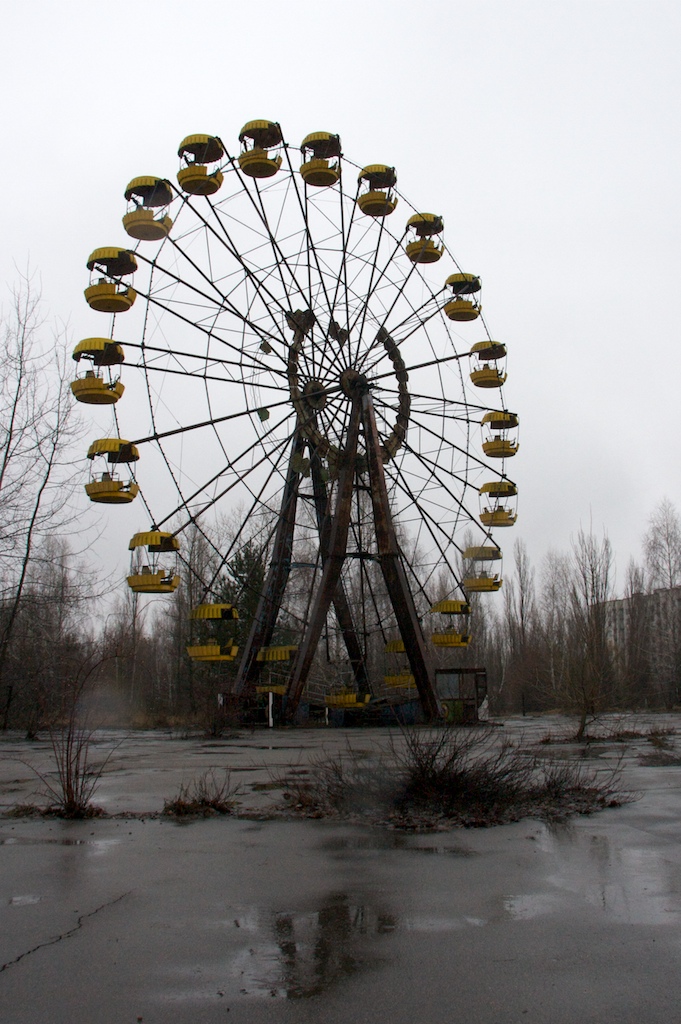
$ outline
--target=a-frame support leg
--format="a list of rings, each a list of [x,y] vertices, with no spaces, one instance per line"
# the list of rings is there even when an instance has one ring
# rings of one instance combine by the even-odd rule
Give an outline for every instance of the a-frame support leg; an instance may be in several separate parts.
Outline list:
[[[371,395],[367,392],[362,399],[362,419],[364,430],[376,535],[380,565],[388,593],[415,680],[424,712],[428,720],[435,720],[439,714],[439,707],[434,686],[434,669],[402,563],[390,509],[378,434]]]
[[[333,598],[333,603],[338,623],[353,671],[359,694],[369,693],[370,689],[365,657],[356,629],[343,581],[339,578]],[[331,519],[328,513],[328,497],[326,485],[321,474],[321,461],[317,452],[311,452],[311,472],[315,507],[319,532],[322,567],[326,564],[330,547]]]
[[[354,396],[350,419],[347,444],[341,458],[341,467],[338,480],[336,502],[329,535],[329,547],[320,582],[312,606],[310,620],[293,664],[288,686],[286,713],[289,719],[294,717],[317,647],[324,625],[340,579],[341,572],[346,555],[348,534],[351,515],[353,486],[360,421],[360,394]]]
[[[260,648],[270,645],[290,571],[300,475],[292,466],[296,457],[302,455],[306,443],[302,431],[296,430],[288,466],[281,507],[270,565],[242,657],[234,688],[235,694],[242,694],[258,676],[260,667],[256,657]]]

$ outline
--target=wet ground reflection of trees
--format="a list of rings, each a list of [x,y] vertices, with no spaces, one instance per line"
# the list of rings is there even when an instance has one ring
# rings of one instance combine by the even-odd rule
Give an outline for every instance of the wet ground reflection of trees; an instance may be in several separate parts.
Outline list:
[[[383,910],[352,903],[346,894],[336,893],[330,895],[322,907],[314,914],[278,914],[274,921],[275,939],[280,951],[281,983],[287,998],[304,998],[319,994],[336,982],[370,965],[371,956],[361,949],[360,936],[370,937],[392,932],[398,924],[395,916]]]

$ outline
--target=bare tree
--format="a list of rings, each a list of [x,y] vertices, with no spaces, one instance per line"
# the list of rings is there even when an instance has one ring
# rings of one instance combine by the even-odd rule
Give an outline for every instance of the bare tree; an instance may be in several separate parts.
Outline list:
[[[64,338],[52,331],[48,341],[40,341],[44,326],[40,312],[40,299],[28,277],[24,277],[12,294],[11,309],[3,314],[0,330],[0,689],[3,711],[3,728],[7,729],[11,707],[16,691],[15,682],[6,678],[7,659],[27,586],[37,544],[64,525],[70,493],[68,482],[73,479],[72,458],[68,450],[75,433],[72,398],[68,392]]]
[[[91,607],[95,573],[74,555],[63,538],[49,537],[36,544],[4,663],[5,684],[12,687],[13,696],[10,721],[13,726],[25,728],[29,737],[34,738],[41,729],[50,727],[63,699],[65,690],[77,664],[89,658],[96,646],[87,609]]]
[[[525,544],[517,539],[514,545],[514,576],[504,583],[504,608],[503,627],[506,643],[506,653],[503,678],[506,705],[513,707],[520,705],[524,708],[529,704],[534,705],[536,701],[539,670],[539,624],[534,571],[531,565]]]
[[[647,576],[650,588],[672,588],[681,585],[681,517],[671,501],[665,497],[655,508],[650,516],[648,529],[644,537],[644,550]]]
[[[678,700],[681,687],[681,588],[681,517],[670,500],[665,497],[655,508],[649,520],[648,530],[644,536],[644,550],[646,573],[650,595],[648,599],[649,615],[648,619],[649,659],[654,678],[653,682],[667,707],[671,708]]]
[[[613,666],[607,619],[607,604],[612,595],[612,576],[613,554],[609,539],[605,536],[599,541],[592,532],[586,533],[581,528],[573,544],[569,590],[569,611],[571,631],[568,671],[563,689],[563,701],[566,709],[577,714],[579,718],[576,739],[580,740],[584,737],[589,719],[595,717],[613,702]]]
[[[539,686],[544,702],[555,708],[560,702],[560,695],[564,690],[568,673],[568,658],[570,647],[570,559],[568,555],[552,550],[545,555],[541,568],[541,593],[539,602],[540,632],[540,649]]]
[[[648,599],[645,593],[645,570],[631,559],[627,568],[624,600],[613,604],[612,614],[620,617],[620,621],[610,624],[616,646],[615,654],[618,662],[623,694],[628,704],[635,705],[646,704],[649,696],[654,696],[650,691],[650,620]]]

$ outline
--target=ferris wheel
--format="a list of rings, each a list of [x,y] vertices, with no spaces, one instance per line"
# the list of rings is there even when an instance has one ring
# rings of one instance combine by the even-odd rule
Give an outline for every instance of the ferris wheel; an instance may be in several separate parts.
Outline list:
[[[468,646],[470,594],[499,590],[501,552],[490,530],[515,524],[517,487],[506,473],[506,460],[517,454],[518,417],[504,405],[506,347],[491,337],[482,315],[480,278],[460,267],[443,242],[443,216],[413,208],[398,191],[396,168],[382,164],[356,165],[343,156],[339,135],[314,131],[298,147],[286,143],[278,123],[258,119],[243,126],[235,155],[217,136],[190,135],[180,143],[177,180],[140,175],[125,188],[127,245],[94,249],[87,262],[92,277],[84,296],[92,310],[107,315],[107,329],[75,346],[79,372],[71,387],[76,399],[111,415],[111,428],[88,449],[93,471],[85,490],[94,502],[138,505],[145,518],[132,540],[131,588],[140,593],[171,593],[180,583],[186,531],[198,530],[214,550],[205,567],[184,566],[201,580],[202,600],[192,614],[198,620],[233,620],[250,581],[234,577],[234,601],[226,601],[221,580],[244,552],[257,549],[265,560],[250,630],[241,649],[212,637],[187,650],[201,661],[234,661],[234,691],[243,695],[255,687],[285,694],[292,715],[306,686],[331,678],[326,664],[342,663],[345,683],[327,689],[326,704],[361,708],[380,693],[417,693],[428,718],[439,714],[433,673],[437,651]],[[208,527],[215,515],[229,509],[234,526],[219,545]]]

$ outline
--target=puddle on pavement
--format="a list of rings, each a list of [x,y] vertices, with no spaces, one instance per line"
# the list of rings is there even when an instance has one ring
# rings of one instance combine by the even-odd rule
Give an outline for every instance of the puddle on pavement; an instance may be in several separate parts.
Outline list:
[[[649,845],[644,834],[638,842],[623,844],[617,841],[617,835],[592,834],[569,825],[538,830],[534,836],[538,848],[547,858],[544,870],[536,878],[542,884],[533,892],[500,895],[501,916],[523,921],[544,917],[574,914],[595,913],[609,921],[629,924],[678,926],[681,921],[681,867],[676,858],[667,856],[667,850]]]
[[[44,898],[37,895],[19,895],[10,898],[7,902],[9,906],[23,906],[34,905],[40,902]]]
[[[283,751],[296,751],[302,754],[303,752],[301,745],[270,745],[254,743],[227,743],[222,746],[216,746],[216,748],[222,751],[239,750],[265,750],[278,752]]]
[[[407,852],[441,856],[469,857],[474,855],[473,851],[462,846],[449,844],[423,844],[416,842],[412,836],[397,832],[378,832],[369,834],[361,834],[350,836],[332,837],[324,841],[321,845],[322,850],[340,853],[353,850],[364,851],[402,850]]]
[[[274,913],[263,930],[264,923],[254,911],[234,920],[234,927],[269,932],[267,938],[260,942],[252,942],[237,954],[231,965],[232,976],[238,981],[240,994],[273,998],[304,999],[318,995],[348,977],[380,964],[379,949],[374,945],[381,942],[381,938],[394,932],[398,923],[396,916],[387,910],[361,903],[343,893],[331,894],[318,911]]]
[[[117,839],[82,839],[51,837],[47,838],[13,837],[2,837],[0,840],[0,845],[8,846],[12,845],[29,846],[48,845],[71,846],[85,846],[94,848],[98,852],[102,852],[106,849],[116,845],[120,844],[121,840]]]

